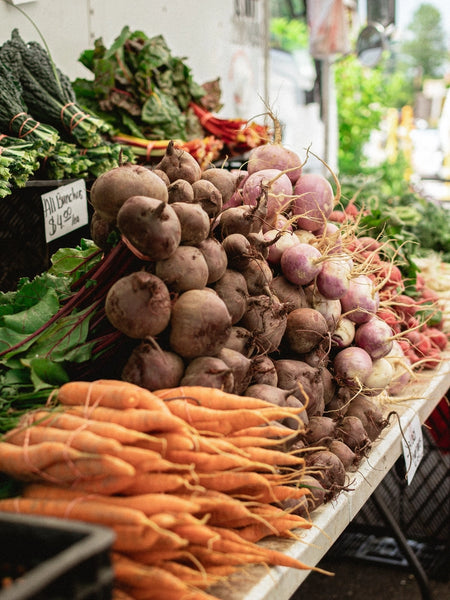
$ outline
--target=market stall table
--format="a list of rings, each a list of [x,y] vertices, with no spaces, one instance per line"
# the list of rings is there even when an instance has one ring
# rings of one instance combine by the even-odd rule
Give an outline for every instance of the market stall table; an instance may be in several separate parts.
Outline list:
[[[311,567],[315,567],[366,502],[402,453],[402,434],[410,425],[417,415],[422,425],[424,423],[450,387],[450,356],[446,354],[442,363],[436,371],[426,371],[418,376],[417,382],[407,388],[402,396],[403,400],[395,399],[386,406],[386,415],[393,410],[399,417],[391,417],[389,425],[382,432],[381,436],[373,445],[368,456],[361,461],[357,472],[349,474],[348,491],[343,491],[332,501],[316,509],[312,515],[313,526],[310,530],[300,531],[300,541],[269,538],[261,542],[294,557]],[[309,574],[310,570],[301,571],[284,567],[267,568],[263,566],[255,566],[235,574],[224,583],[213,587],[210,592],[222,600],[288,600]]]

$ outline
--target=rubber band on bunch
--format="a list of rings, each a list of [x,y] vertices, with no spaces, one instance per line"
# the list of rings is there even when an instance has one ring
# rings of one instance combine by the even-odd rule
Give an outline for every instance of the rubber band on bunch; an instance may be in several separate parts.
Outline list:
[[[84,120],[90,116],[89,114],[82,111],[78,111],[73,115],[72,115],[70,119],[70,123],[68,129],[71,134],[75,128]],[[75,106],[75,102],[70,102],[63,106],[60,112],[60,119],[63,124],[65,124],[64,119],[64,114],[65,110],[71,106]],[[74,120],[80,115],[82,115],[78,120]]]
[[[17,137],[21,139],[25,138],[26,136],[36,130],[39,126],[41,122],[35,121],[32,117],[28,116],[23,122],[18,130]],[[11,119],[9,123],[9,128],[12,132],[12,125],[15,119],[23,115],[28,115],[23,111],[18,113]],[[24,128],[29,121],[35,122],[33,126],[23,133]]]

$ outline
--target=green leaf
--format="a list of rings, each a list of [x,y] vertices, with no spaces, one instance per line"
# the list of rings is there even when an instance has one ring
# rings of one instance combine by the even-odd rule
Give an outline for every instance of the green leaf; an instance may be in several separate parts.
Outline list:
[[[55,290],[47,288],[44,294],[38,302],[17,313],[8,315],[4,315],[2,320],[5,327],[10,329],[15,332],[21,334],[25,337],[38,329],[43,325],[56,313],[59,308],[59,301],[58,296]]]
[[[59,386],[69,381],[69,377],[62,365],[46,358],[35,358],[28,360],[23,358],[22,362],[30,371],[30,379],[34,386],[35,390],[39,390],[51,387]]]
[[[85,344],[89,331],[89,323],[91,318],[94,313],[91,306],[82,311],[72,313],[69,315],[61,318],[42,333],[37,339],[33,345],[31,354],[36,357],[45,357],[57,362],[71,361],[74,362],[83,362],[90,358],[93,344]]]

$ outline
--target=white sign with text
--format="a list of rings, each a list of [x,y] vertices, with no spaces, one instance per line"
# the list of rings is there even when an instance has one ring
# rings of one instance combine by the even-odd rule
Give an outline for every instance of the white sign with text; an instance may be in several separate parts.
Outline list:
[[[57,188],[41,195],[44,216],[45,228],[45,234],[47,243],[81,227],[88,224],[88,207],[85,180],[81,179]]]
[[[408,484],[410,484],[423,457],[423,453],[424,449],[423,444],[423,435],[419,417],[416,414],[409,425],[404,431],[404,437],[402,437],[402,444],[406,470],[406,476]]]

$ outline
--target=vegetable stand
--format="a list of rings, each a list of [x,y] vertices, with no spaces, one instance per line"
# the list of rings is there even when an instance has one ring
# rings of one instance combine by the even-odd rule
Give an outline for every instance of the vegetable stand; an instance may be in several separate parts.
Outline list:
[[[395,410],[399,418],[391,418],[389,426],[384,429],[379,439],[373,445],[367,458],[362,460],[357,471],[349,474],[351,479],[348,491],[342,491],[330,502],[315,509],[312,515],[314,527],[306,531],[301,532],[299,541],[271,539],[261,542],[294,557],[312,567],[318,563],[368,500],[388,472],[402,453],[402,434],[417,415],[421,424],[425,422],[450,387],[450,358],[447,354],[439,369],[425,375],[416,384],[409,386],[405,392],[411,400],[396,401],[392,404],[386,405],[386,414]],[[231,576],[225,585],[216,586],[212,591],[216,596],[224,600],[272,600],[275,596],[278,600],[289,599],[306,578],[310,571],[302,571],[281,567],[275,567],[268,570],[262,566],[256,566]]]

